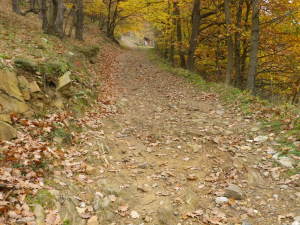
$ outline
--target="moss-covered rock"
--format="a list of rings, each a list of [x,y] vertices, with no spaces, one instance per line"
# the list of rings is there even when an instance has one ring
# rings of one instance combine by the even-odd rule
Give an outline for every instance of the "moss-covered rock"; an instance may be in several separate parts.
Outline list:
[[[83,47],[78,47],[78,52],[82,53],[84,56],[90,59],[91,59],[97,56],[100,50],[99,46],[87,46]]]
[[[66,72],[70,70],[70,66],[69,63],[63,60],[53,60],[55,61],[50,61],[43,63],[39,65],[39,71],[42,75],[44,84],[49,87],[57,87],[59,77],[66,73]]]
[[[29,59],[23,58],[17,58],[14,60],[14,64],[17,68],[25,70],[25,71],[33,73],[37,71],[38,69],[38,68],[37,64]]]
[[[39,72],[46,75],[51,75],[57,77],[61,76],[62,75],[67,72],[70,68],[70,66],[68,62],[61,60],[53,60],[55,61],[51,61],[44,63],[40,64],[39,67]]]

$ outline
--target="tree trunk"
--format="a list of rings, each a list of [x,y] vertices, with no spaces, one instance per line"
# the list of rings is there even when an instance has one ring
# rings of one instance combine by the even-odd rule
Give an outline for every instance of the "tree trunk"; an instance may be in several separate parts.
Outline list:
[[[57,12],[55,20],[55,33],[56,33],[58,37],[63,38],[64,36],[64,31],[63,27],[64,23],[64,11],[65,9],[63,0],[56,0],[57,4]]]
[[[194,56],[196,48],[197,48],[198,42],[199,29],[201,21],[200,16],[200,9],[201,5],[200,4],[200,0],[194,0],[192,15],[192,31],[189,43],[188,55],[187,62],[187,67],[189,70],[193,70],[194,66]]]
[[[178,51],[180,58],[180,65],[182,68],[186,68],[185,58],[184,54],[182,50],[183,45],[182,38],[182,33],[181,20],[180,11],[177,0],[174,0],[173,4],[174,8],[174,13],[176,17],[176,25],[177,35],[178,47]]]
[[[77,0],[76,4],[77,4],[76,16],[75,33],[75,38],[78,40],[83,40],[83,34],[84,18],[83,3],[82,1],[84,0]]]
[[[108,14],[107,19],[106,30],[106,34],[108,38],[110,34],[111,15],[112,5],[112,0],[109,0],[108,7]]]
[[[172,8],[170,2],[170,0],[168,0],[168,9],[170,17],[170,28],[169,26],[170,32],[170,47],[169,60],[173,66],[174,65],[174,61],[175,45],[175,37],[174,39],[175,34],[174,29],[176,22],[175,16],[174,14],[174,10],[172,13]]]
[[[249,68],[247,84],[247,89],[253,94],[255,94],[255,82],[257,73],[258,61],[259,40],[259,11],[260,13],[259,4],[259,0],[252,0],[252,17],[251,38],[251,44],[250,57]]]
[[[231,0],[225,0],[224,2],[225,18],[227,29],[227,58],[226,77],[226,85],[230,85],[232,79],[232,75],[234,63],[234,52],[233,47],[234,49],[232,35],[230,29],[229,29],[232,24],[231,17]]]
[[[216,45],[217,44],[215,51],[215,56],[216,72],[216,76],[218,80],[220,78],[222,74],[222,70],[220,64],[220,59],[222,54],[220,46],[220,42],[222,41],[217,41]]]
[[[235,55],[234,60],[235,70],[236,78],[235,82],[235,86],[240,87],[241,87],[242,80],[241,65],[241,36],[240,31],[239,29],[235,34],[235,43],[234,47],[235,51],[234,50]],[[236,16],[236,25],[238,29],[242,28],[241,27],[242,13],[244,0],[239,0]]]
[[[245,78],[247,77],[246,72],[246,62],[248,55],[249,44],[247,39],[244,38],[242,42],[242,46],[243,46],[242,50],[241,59],[241,80],[240,87],[243,88],[245,87]],[[246,10],[244,20],[245,27],[245,31],[248,32],[249,29],[247,24],[248,24],[249,17],[251,9],[251,5],[249,1],[247,0],[245,1],[246,5]]]
[[[58,8],[57,1],[55,0],[51,0],[49,3],[49,7],[47,9],[48,24],[47,25],[46,32],[47,34],[56,35],[55,23],[57,15]],[[44,0],[46,1],[48,0]]]
[[[48,25],[47,9],[47,3],[46,1],[48,0],[41,0],[41,9],[42,25],[42,30],[46,33],[47,33]]]
[[[15,12],[17,14],[21,14],[21,12],[19,4],[19,0],[12,0],[12,8],[13,12]]]

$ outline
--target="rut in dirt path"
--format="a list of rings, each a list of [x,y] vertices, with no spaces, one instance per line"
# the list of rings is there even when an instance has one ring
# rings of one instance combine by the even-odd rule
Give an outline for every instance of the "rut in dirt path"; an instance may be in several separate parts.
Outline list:
[[[183,79],[164,71],[148,60],[145,51],[127,51],[118,56],[119,71],[116,75],[121,92],[116,104],[118,113],[101,121],[103,125],[101,130],[91,129],[89,144],[81,146],[87,153],[85,160],[88,170],[85,178],[88,182],[84,186],[67,178],[57,177],[70,186],[70,190],[65,191],[65,195],[76,196],[87,205],[91,207],[100,224],[164,224],[168,225],[185,224],[256,224],[263,225],[290,224],[294,216],[299,215],[299,188],[296,181],[284,182],[280,177],[281,168],[273,166],[272,159],[268,156],[272,141],[252,141],[261,134],[259,123],[252,118],[246,118],[236,110],[225,107],[214,93],[201,92]]]

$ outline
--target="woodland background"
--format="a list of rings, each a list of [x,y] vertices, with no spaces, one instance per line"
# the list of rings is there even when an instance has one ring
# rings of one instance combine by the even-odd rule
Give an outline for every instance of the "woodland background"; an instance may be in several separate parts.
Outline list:
[[[299,33],[300,29],[299,18],[300,1],[290,0],[276,0],[272,1],[262,0],[154,0],[77,0],[73,1],[53,0],[12,0],[13,11],[24,16],[29,13],[40,14],[43,32],[61,37],[74,35],[76,39],[83,40],[85,23],[98,23],[99,29],[103,30],[108,37],[116,41],[126,32],[134,32],[144,36],[145,28],[150,26],[155,36],[156,48],[160,54],[174,65],[196,71],[207,80],[225,83],[242,89],[247,89],[254,94],[276,101],[280,100],[291,103],[298,103],[300,87]]]

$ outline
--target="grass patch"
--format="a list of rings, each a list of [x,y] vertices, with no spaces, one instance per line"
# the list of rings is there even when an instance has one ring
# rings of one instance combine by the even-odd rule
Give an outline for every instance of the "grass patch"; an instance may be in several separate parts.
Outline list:
[[[36,195],[29,195],[26,197],[26,201],[31,205],[38,204],[42,206],[43,208],[48,209],[53,209],[55,206],[55,196],[52,195],[48,190],[42,189],[38,191]]]
[[[62,225],[71,225],[71,221],[67,219],[68,220],[64,220]]]

